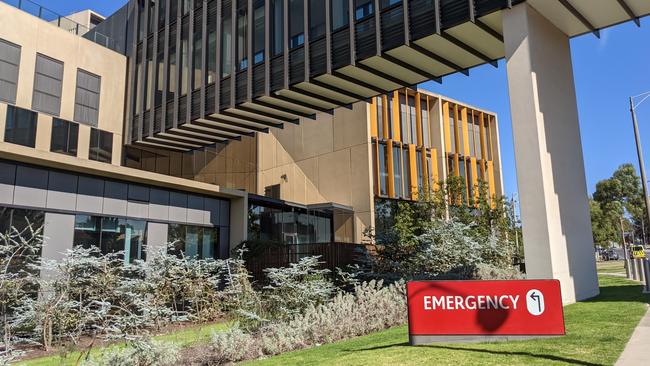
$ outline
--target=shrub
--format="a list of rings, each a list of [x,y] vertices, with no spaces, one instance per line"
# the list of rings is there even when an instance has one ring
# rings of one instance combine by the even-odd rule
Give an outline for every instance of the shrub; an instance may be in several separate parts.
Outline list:
[[[131,342],[124,348],[112,348],[105,352],[101,356],[88,359],[81,364],[84,366],[161,366],[174,365],[179,358],[178,353],[179,349],[171,343],[158,342],[145,339]]]

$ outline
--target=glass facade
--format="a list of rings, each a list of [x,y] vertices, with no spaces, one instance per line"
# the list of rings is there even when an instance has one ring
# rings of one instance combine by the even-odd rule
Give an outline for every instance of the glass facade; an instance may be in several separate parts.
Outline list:
[[[113,134],[109,132],[100,130],[99,129],[91,128],[90,144],[89,153],[89,159],[107,163],[112,163],[112,156]]]
[[[4,141],[7,142],[34,148],[35,147],[37,124],[37,113],[29,110],[17,107],[11,105],[7,105],[7,109]]]
[[[75,156],[77,155],[77,149],[79,129],[78,124],[57,118],[53,118],[52,127],[50,151]]]
[[[179,224],[170,224],[168,228],[168,242],[174,245],[171,252],[177,255],[190,258],[207,259],[212,258],[216,259],[219,258],[219,227],[207,227]]]
[[[123,260],[125,264],[131,263],[135,260],[145,260],[146,246],[146,221],[142,220],[129,219],[114,217],[110,217],[83,215],[76,215],[73,244],[85,248],[98,247],[103,254],[122,252],[120,256]]]

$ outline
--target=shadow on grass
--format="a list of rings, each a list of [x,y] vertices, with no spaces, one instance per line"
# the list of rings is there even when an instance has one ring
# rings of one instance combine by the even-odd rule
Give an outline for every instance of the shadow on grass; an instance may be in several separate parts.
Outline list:
[[[447,350],[463,352],[484,353],[493,355],[512,356],[523,356],[543,359],[551,361],[562,362],[569,364],[588,366],[603,366],[603,364],[599,364],[563,357],[552,355],[542,354],[538,354],[527,352],[503,351],[499,351],[476,348],[467,348],[432,344],[428,345],[420,345],[414,347],[430,348],[443,350]],[[345,352],[373,351],[377,350],[388,349],[395,347],[409,346],[409,342],[401,342],[403,343],[398,343],[380,346],[345,350]]]
[[[593,298],[581,302],[638,302],[648,304],[650,304],[650,295],[642,293],[643,285],[633,285],[607,286],[600,287],[600,294]],[[620,279],[623,281],[629,281],[626,279]]]

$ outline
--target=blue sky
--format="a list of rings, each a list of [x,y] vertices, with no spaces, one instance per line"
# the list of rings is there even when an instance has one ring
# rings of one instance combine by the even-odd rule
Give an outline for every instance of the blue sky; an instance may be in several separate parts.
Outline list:
[[[628,162],[637,163],[636,153],[630,119],[628,96],[650,91],[650,17],[642,20],[642,27],[638,28],[631,22],[604,30],[599,39],[590,34],[572,39],[571,45],[583,148],[588,189],[591,194],[597,182],[610,176],[619,165]],[[498,113],[503,163],[503,172],[506,194],[516,193],[517,188],[505,62],[500,60],[498,69],[486,64],[471,70],[469,77],[459,74],[445,77],[442,84],[431,82],[423,84],[424,88]],[[89,8],[105,15],[111,14],[127,1],[121,0],[35,0],[40,4],[58,13],[66,14]],[[646,159],[650,158],[650,108],[650,99],[636,110]]]

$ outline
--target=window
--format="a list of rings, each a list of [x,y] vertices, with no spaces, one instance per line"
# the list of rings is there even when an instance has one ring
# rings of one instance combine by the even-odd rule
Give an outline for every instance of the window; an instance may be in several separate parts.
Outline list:
[[[486,142],[487,158],[488,160],[492,160],[492,142],[491,131],[489,127],[490,126],[489,121],[489,117],[485,115],[484,121],[485,119],[485,136]]]
[[[404,147],[402,152],[403,162],[403,177],[404,193],[401,197],[405,199],[410,199],[411,180],[410,171],[410,156],[408,148]]]
[[[475,121],[474,130],[474,137],[476,149],[476,154],[478,159],[483,159],[482,152],[480,133],[480,124],[479,117],[475,117],[474,123]]]
[[[365,18],[373,14],[374,10],[373,1],[371,0],[355,0],[355,18],[356,20],[360,20]]]
[[[456,136],[457,132],[455,120],[455,115],[453,106],[449,106],[449,115],[450,145],[451,143],[450,150],[453,153],[457,152],[456,151]]]
[[[289,47],[292,48],[298,47],[304,44],[304,13],[303,8],[304,4],[303,0],[289,0],[289,36],[290,42]]]
[[[264,6],[264,2],[258,0],[255,6],[254,12],[253,25],[253,63],[258,64],[264,61],[265,41],[264,32],[265,23],[264,14],[265,10]]]
[[[57,118],[53,118],[52,127],[50,151],[75,156],[77,155],[78,133],[78,124]]]
[[[248,25],[247,2],[246,0],[238,0],[237,19],[237,60],[238,70],[243,70],[247,69],[248,65],[247,51],[248,43]]]
[[[389,93],[387,97],[387,125],[388,129],[387,134],[388,138],[391,139],[393,138],[393,97],[392,93]]]
[[[180,58],[178,63],[180,72],[180,89],[181,87],[180,95],[186,95],[188,91],[189,75],[189,46],[188,42],[189,38],[189,26],[187,22],[183,22],[181,30],[181,47]],[[187,17],[183,20],[187,21]]]
[[[232,70],[232,65],[231,61],[232,57],[232,20],[230,7],[224,5],[222,13],[223,15],[221,38],[221,77],[224,78],[230,75]]]
[[[23,238],[27,240],[31,240],[29,228],[30,223],[33,229],[41,228],[44,224],[44,217],[45,215],[43,211],[30,210],[24,209],[12,208],[0,206],[0,233],[9,233],[12,227],[22,234]]]
[[[416,113],[415,106],[415,98],[409,95],[408,100],[409,119],[410,133],[410,143],[413,144],[418,144],[417,137]]]
[[[393,167],[394,189],[395,197],[400,197],[404,196],[403,183],[401,171],[407,167],[401,167],[402,162],[401,155],[401,150],[400,145],[396,144],[392,147],[393,161]]]
[[[218,258],[219,254],[219,229],[212,227],[205,227],[177,224],[169,224],[168,242],[173,244],[173,248],[172,253],[181,256],[200,259]]]
[[[97,127],[98,123],[98,114],[100,95],[101,77],[80,69],[77,70],[77,79],[75,101],[74,121]]]
[[[376,97],[376,109],[378,138],[381,139],[385,138],[384,137],[383,130],[383,98],[383,96]]]
[[[408,143],[412,143],[409,138],[408,129],[408,122],[407,109],[406,100],[404,95],[400,93],[399,95],[400,111],[400,128],[401,138],[403,142]]]
[[[421,115],[423,146],[428,147],[432,145],[430,145],[429,114],[427,107],[427,100],[421,100]]]
[[[170,101],[174,99],[174,95],[176,90],[177,80],[177,73],[176,50],[176,27],[172,27],[169,31],[169,38],[168,42],[169,47],[168,54],[168,79],[167,100]]]
[[[193,79],[192,90],[200,89],[203,83],[203,70],[202,59],[203,47],[201,26],[202,22],[202,13],[195,13],[195,27],[193,37],[193,54],[192,63]]]
[[[21,47],[7,41],[0,39],[0,100],[15,104],[19,68]]]
[[[10,105],[7,105],[7,109],[4,141],[7,142],[30,147],[35,147],[37,124],[37,113],[35,112]]]
[[[274,184],[276,185],[272,185],[265,187],[265,196],[270,198],[279,199],[280,199],[281,195],[281,188],[279,184]]]
[[[349,5],[348,0],[331,0],[331,25],[332,31],[336,31],[340,28],[347,26],[349,22]]]
[[[89,159],[102,162],[111,163],[112,159],[112,143],[113,137],[112,133],[93,128],[91,128],[91,133],[89,155]]]
[[[59,115],[63,73],[63,63],[43,55],[37,53],[32,106],[32,109],[53,115]]]
[[[325,0],[309,0],[309,36],[311,40],[317,39],[325,34]]]
[[[388,193],[387,189],[388,179],[388,167],[387,148],[385,144],[378,144],[379,164],[379,194],[386,197]]]
[[[283,27],[283,0],[271,0],[271,4],[270,15],[271,16],[270,23],[271,32],[270,39],[272,55],[274,56],[284,53],[284,44],[283,35],[284,34]]]
[[[417,183],[418,189],[419,191],[423,191],[424,187],[424,171],[422,163],[422,152],[421,150],[417,150],[415,158],[416,165],[417,179]]]
[[[402,0],[380,0],[380,7],[382,10],[392,6],[393,5],[397,4],[402,3]]]
[[[86,248],[95,247],[99,247],[101,253],[106,254],[110,253],[123,252],[120,256],[123,260],[125,264],[131,263],[136,259],[141,260],[145,260],[146,232],[146,221],[111,217],[103,217],[84,215],[75,215],[74,245]]]
[[[208,39],[207,44],[208,49],[207,50],[207,80],[208,84],[217,82],[217,72],[216,68],[217,64],[217,44],[216,33],[217,21],[216,17],[217,13],[217,7],[221,3],[217,1],[212,1],[208,3],[207,35]]]
[[[476,156],[474,136],[474,123],[473,118],[474,120],[473,114],[470,113],[468,116],[469,117],[468,126],[468,142],[469,146],[470,156]]]

